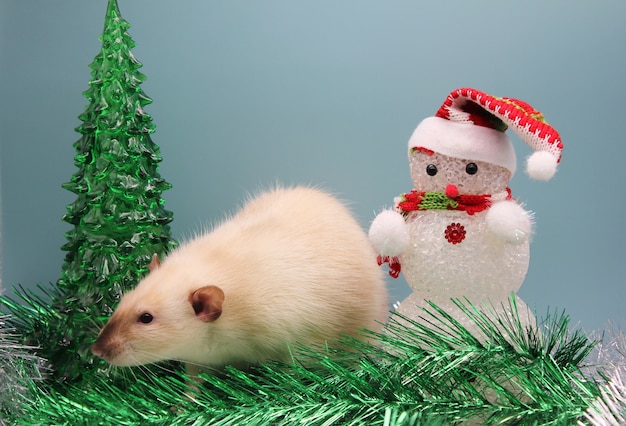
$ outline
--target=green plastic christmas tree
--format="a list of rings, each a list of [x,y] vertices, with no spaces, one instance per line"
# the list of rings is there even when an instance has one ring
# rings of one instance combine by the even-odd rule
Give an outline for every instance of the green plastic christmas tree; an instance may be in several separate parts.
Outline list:
[[[150,139],[155,127],[144,107],[152,101],[139,86],[146,78],[139,70],[142,64],[136,60],[131,51],[135,44],[127,32],[130,26],[121,16],[116,0],[108,0],[101,50],[90,66],[92,78],[84,95],[90,102],[79,118],[83,123],[75,130],[82,135],[74,145],[76,150],[75,163],[79,170],[62,187],[78,195],[76,199],[68,208],[63,220],[74,226],[66,233],[67,243],[61,248],[67,252],[59,281],[52,297],[52,310],[47,321],[35,326],[31,342],[42,348],[40,354],[51,362],[58,381],[75,380],[87,369],[101,364],[89,351],[100,327],[116,306],[123,291],[134,287],[146,272],[152,254],[162,255],[175,246],[168,223],[172,221],[172,213],[164,208],[161,193],[172,186],[159,176],[158,165],[161,160],[158,146]]]

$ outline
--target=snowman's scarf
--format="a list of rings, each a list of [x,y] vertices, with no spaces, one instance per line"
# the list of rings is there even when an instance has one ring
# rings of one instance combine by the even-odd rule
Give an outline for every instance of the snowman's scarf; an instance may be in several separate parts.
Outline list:
[[[478,195],[472,194],[462,194],[455,197],[449,197],[446,193],[440,192],[419,192],[414,189],[410,193],[402,194],[397,203],[397,207],[402,214],[406,215],[410,212],[421,210],[453,210],[464,211],[470,215],[487,210],[490,206],[492,201],[512,199],[510,189],[506,187],[506,191],[498,194],[482,194]]]
[[[464,211],[469,215],[484,211],[490,207],[493,201],[512,200],[511,191],[507,186],[506,191],[495,194],[482,194],[478,195],[470,194],[462,194],[452,197],[442,192],[419,192],[415,189],[408,193],[400,195],[397,200],[396,207],[406,218],[410,212],[421,210],[451,210]],[[401,271],[401,264],[398,256],[386,256],[378,255],[377,260],[379,266],[385,263],[389,263],[389,275],[397,279]]]

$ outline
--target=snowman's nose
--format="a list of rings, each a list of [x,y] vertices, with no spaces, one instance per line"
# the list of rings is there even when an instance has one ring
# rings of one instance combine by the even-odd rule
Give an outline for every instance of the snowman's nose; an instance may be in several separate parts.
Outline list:
[[[447,185],[445,191],[446,195],[450,198],[454,198],[458,197],[459,193],[459,191],[456,185],[452,184],[448,184],[450,185]]]

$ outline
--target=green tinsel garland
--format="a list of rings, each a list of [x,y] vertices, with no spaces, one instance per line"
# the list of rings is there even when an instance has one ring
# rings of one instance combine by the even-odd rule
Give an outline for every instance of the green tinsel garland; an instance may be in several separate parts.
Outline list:
[[[33,383],[30,390],[31,401],[22,403],[20,414],[13,419],[17,424],[120,425],[160,424],[165,425],[317,425],[356,424],[378,425],[455,424],[459,423],[564,425],[593,421],[589,413],[598,411],[598,401],[614,404],[618,413],[626,413],[626,407],[612,396],[602,393],[610,379],[600,370],[588,367],[585,363],[595,344],[579,331],[569,332],[569,319],[566,315],[550,313],[537,331],[523,329],[516,315],[495,319],[468,304],[458,303],[486,337],[477,339],[445,312],[433,305],[429,311],[438,320],[427,326],[393,314],[384,334],[376,334],[378,346],[353,340],[348,343],[350,350],[323,348],[296,359],[290,365],[272,364],[262,365],[245,372],[230,368],[220,374],[203,376],[206,382],[199,393],[193,394],[182,371],[165,369],[158,371],[128,370],[124,380],[111,381],[105,371],[93,371],[83,382],[71,384]]]

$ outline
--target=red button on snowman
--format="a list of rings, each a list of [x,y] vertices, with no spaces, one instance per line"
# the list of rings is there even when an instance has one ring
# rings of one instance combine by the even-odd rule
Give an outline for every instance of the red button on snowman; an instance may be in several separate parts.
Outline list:
[[[409,141],[410,172],[415,189],[394,199],[395,208],[381,212],[372,222],[369,232],[370,241],[379,255],[379,263],[389,263],[390,275],[397,277],[402,272],[413,292],[398,306],[398,312],[417,321],[425,314],[422,308],[432,301],[470,329],[472,325],[451,299],[467,299],[476,306],[485,306],[496,311],[509,310],[509,295],[520,288],[529,266],[529,240],[532,230],[532,216],[512,197],[508,184],[516,169],[516,157],[512,143],[505,132],[509,127],[535,151],[527,160],[527,173],[536,180],[549,180],[555,174],[563,146],[558,132],[545,121],[542,114],[526,103],[515,99],[494,97],[470,87],[452,91],[434,117],[425,118],[416,128]],[[516,303],[523,325],[534,324],[534,318],[523,301],[516,294]]]

